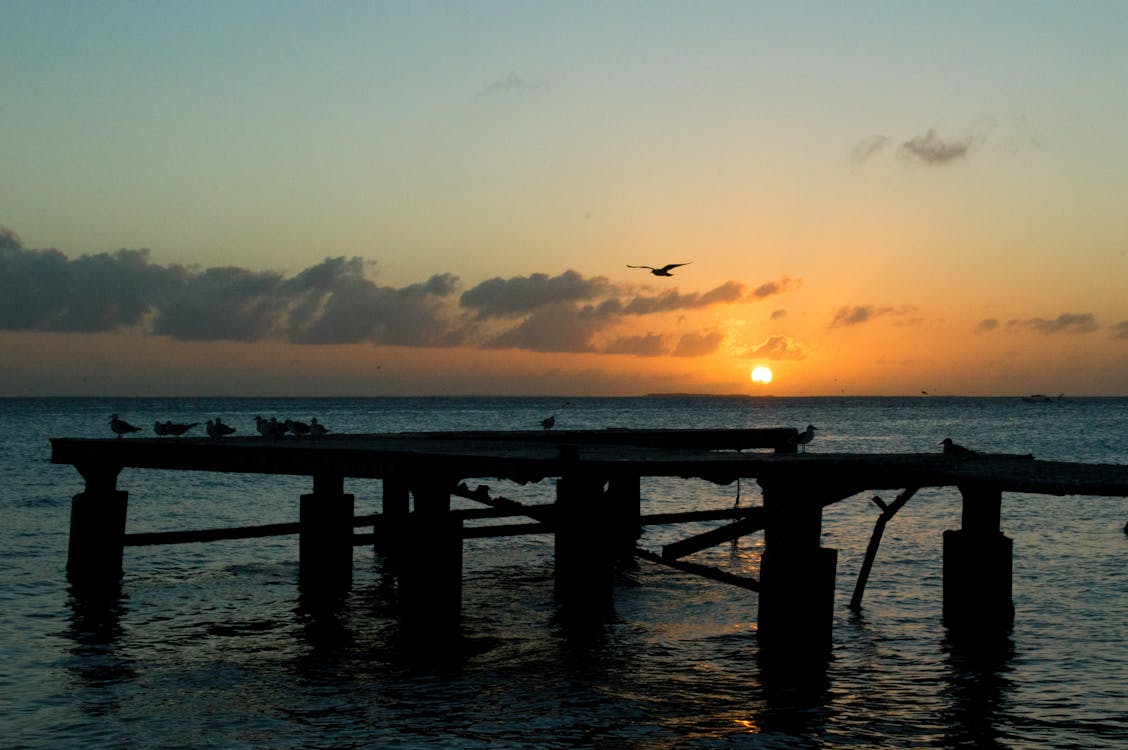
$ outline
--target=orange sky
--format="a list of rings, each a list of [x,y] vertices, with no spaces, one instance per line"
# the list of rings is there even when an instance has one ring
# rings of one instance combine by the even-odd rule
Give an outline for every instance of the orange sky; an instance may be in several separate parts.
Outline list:
[[[356,4],[278,8],[256,1],[229,7],[176,2],[148,8],[112,2],[86,6],[15,6],[5,14],[11,42],[0,51],[0,164],[0,394],[624,394],[676,391],[793,395],[1054,393],[1120,395],[1128,389],[1128,220],[1121,204],[1128,193],[1126,5],[1093,2],[964,4],[620,3],[581,9],[566,3]],[[689,261],[667,279],[626,267]],[[773,368],[772,384],[752,384],[748,374],[756,364]]]

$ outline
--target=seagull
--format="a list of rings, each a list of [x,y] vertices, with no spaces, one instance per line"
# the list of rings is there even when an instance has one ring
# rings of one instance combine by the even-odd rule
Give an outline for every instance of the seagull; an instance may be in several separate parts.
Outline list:
[[[206,424],[207,434],[211,437],[217,439],[235,432],[235,428],[224,424],[218,416],[214,421],[208,420]]]
[[[975,454],[975,451],[953,442],[951,438],[945,438],[941,443],[943,446],[943,454],[948,455],[965,456]]]
[[[682,266],[690,264],[692,262],[688,262],[684,263],[679,263],[669,264],[659,268],[642,265],[627,265],[628,268],[634,268],[649,269],[653,275],[658,276],[669,277],[673,275],[669,272],[673,269]]]
[[[320,437],[325,435],[329,431],[318,420],[316,417],[312,417],[309,425],[311,437]]]
[[[549,430],[553,428],[555,424],[555,415],[553,415],[541,421],[541,425],[545,430]]]
[[[805,431],[798,433],[790,442],[798,446],[802,446],[803,452],[805,452],[805,446],[814,439],[814,433],[817,428],[809,423],[805,430]]]
[[[136,427],[120,419],[116,413],[111,415],[110,420],[110,429],[120,438],[125,434],[133,432],[140,432],[141,428]]]
[[[311,431],[311,427],[309,424],[302,422],[288,419],[283,423],[286,429],[294,433],[296,437],[300,438],[304,435],[309,435]]]
[[[174,423],[170,421],[165,421],[164,423],[156,422],[154,425],[154,432],[160,436],[169,435],[176,436],[180,436],[199,424],[198,422],[188,424],[184,423]]]

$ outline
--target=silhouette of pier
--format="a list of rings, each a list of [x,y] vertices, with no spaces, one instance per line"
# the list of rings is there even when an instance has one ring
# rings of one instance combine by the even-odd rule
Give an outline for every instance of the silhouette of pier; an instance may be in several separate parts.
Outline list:
[[[962,496],[962,528],[943,533],[943,616],[949,629],[974,636],[1009,627],[1014,615],[1011,592],[1012,541],[1001,531],[1003,493],[1128,497],[1128,466],[1043,461],[1017,455],[797,453],[795,428],[730,430],[626,430],[405,433],[325,436],[319,439],[203,438],[52,439],[52,463],[73,465],[85,481],[85,489],[73,497],[67,575],[77,590],[121,581],[125,547],[299,534],[299,584],[331,589],[351,584],[354,546],[371,545],[394,561],[402,622],[411,633],[431,634],[457,627],[461,605],[463,538],[549,532],[554,536],[556,594],[562,608],[584,610],[604,606],[612,596],[616,563],[633,555],[757,591],[760,652],[787,660],[821,658],[831,646],[837,552],[821,545],[823,507],[875,490],[898,490],[898,498],[882,508],[850,605],[858,608],[885,524],[922,487],[955,487]],[[127,534],[128,493],[117,489],[117,477],[126,468],[310,476],[312,491],[301,496],[297,522],[233,528]],[[640,489],[642,476],[700,479],[723,485],[754,478],[762,489],[763,505],[646,515]],[[765,533],[759,580],[684,561],[692,553],[759,531]],[[729,523],[665,546],[659,555],[635,547],[643,526],[723,519]],[[497,479],[524,484],[556,479],[555,502],[532,505],[494,495],[482,481]],[[344,491],[346,478],[381,479],[384,488],[379,513],[355,515],[354,496]],[[482,527],[464,527],[465,520],[485,517],[523,520]],[[452,510],[452,496],[474,500],[482,507]]]

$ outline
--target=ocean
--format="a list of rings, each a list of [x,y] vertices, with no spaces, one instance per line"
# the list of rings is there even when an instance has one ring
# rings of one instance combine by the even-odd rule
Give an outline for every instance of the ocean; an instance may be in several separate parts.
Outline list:
[[[557,429],[818,427],[810,452],[937,452],[944,437],[984,452],[1031,453],[1040,459],[1128,464],[1128,398],[1069,398],[1033,405],[1016,398],[757,398],[666,395],[634,398],[92,398],[0,399],[0,557],[4,562],[0,588],[0,745],[7,748],[747,748],[1128,748],[1128,501],[1122,498],[1003,495],[1002,530],[1014,540],[1014,627],[986,647],[971,650],[949,638],[941,617],[942,531],[960,527],[960,496],[955,489],[921,490],[889,523],[858,614],[847,607],[878,511],[868,492],[831,506],[824,511],[823,545],[839,550],[833,645],[826,669],[783,688],[762,677],[757,659],[755,593],[643,561],[619,569],[612,610],[582,626],[559,617],[553,596],[553,543],[549,535],[466,540],[462,622],[457,647],[427,654],[405,644],[396,617],[394,581],[383,559],[366,546],[354,549],[353,586],[340,598],[312,603],[297,587],[297,536],[126,549],[121,597],[95,605],[71,595],[65,577],[70,501],[84,486],[73,467],[50,465],[50,437],[108,437],[111,412],[151,432],[154,420],[203,421],[219,416],[242,434],[254,434],[254,415],[318,419],[335,433],[539,428],[540,420],[554,413]],[[128,531],[174,530],[295,521],[309,478],[126,470],[117,487],[129,491]],[[760,502],[754,481],[724,486],[697,480],[643,479],[643,512],[732,507]],[[690,560],[756,576],[763,539],[757,534],[697,554]],[[525,485],[483,480],[497,494],[526,502],[551,502],[553,482]],[[647,528],[639,544],[650,550],[718,524]],[[379,510],[380,482],[345,480],[360,515]]]

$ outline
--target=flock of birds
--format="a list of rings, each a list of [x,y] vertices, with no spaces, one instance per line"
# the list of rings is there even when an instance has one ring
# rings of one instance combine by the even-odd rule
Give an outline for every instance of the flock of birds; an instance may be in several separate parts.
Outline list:
[[[275,416],[268,419],[256,415],[255,420],[256,430],[263,438],[278,439],[292,433],[296,438],[325,436],[329,431],[315,416],[308,423],[289,419],[279,421]],[[169,420],[164,422],[156,421],[153,428],[156,435],[178,437],[198,426],[200,422],[186,423],[175,423]],[[209,437],[220,438],[235,433],[236,429],[222,422],[221,417],[206,421],[206,431]],[[141,429],[123,420],[115,413],[110,416],[110,429],[120,438],[124,435],[141,431]],[[955,443],[951,438],[946,438],[940,443],[943,454],[953,456],[966,456],[975,455],[976,451]],[[806,446],[813,441],[817,427],[808,423],[806,428],[791,438],[790,442],[806,453]],[[545,431],[555,428],[556,416],[552,415],[539,422]]]
[[[281,421],[274,417],[267,419],[255,416],[256,430],[262,436],[269,439],[279,439],[290,433],[298,438],[323,436],[330,431],[314,417],[308,423],[289,419]],[[179,437],[198,426],[200,422],[184,423],[177,423],[168,420],[154,422],[153,430],[156,435]],[[206,421],[206,432],[209,437],[217,439],[236,433],[236,428],[224,423],[220,417]],[[109,424],[111,431],[120,438],[127,434],[141,432],[142,428],[133,425],[122,419],[116,413],[111,415]]]

